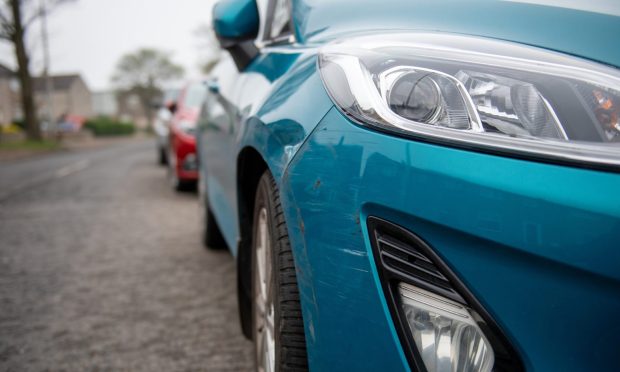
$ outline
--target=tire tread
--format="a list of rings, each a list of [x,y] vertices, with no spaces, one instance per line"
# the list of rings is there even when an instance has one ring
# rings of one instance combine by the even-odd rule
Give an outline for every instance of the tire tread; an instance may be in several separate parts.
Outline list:
[[[277,294],[276,315],[279,320],[276,332],[280,342],[280,359],[276,358],[276,371],[308,371],[308,366],[304,324],[302,315],[295,263],[277,185],[272,175],[268,171],[263,174],[258,187],[265,187],[270,199],[269,203],[272,229],[274,237],[274,270]]]

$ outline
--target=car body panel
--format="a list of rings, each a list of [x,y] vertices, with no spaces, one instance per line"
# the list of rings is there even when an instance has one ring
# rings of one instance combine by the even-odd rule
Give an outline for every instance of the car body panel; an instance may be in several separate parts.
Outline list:
[[[187,85],[180,93],[176,106],[176,110],[170,122],[169,134],[170,152],[170,156],[175,156],[176,159],[172,163],[178,179],[182,181],[197,181],[199,173],[197,169],[184,169],[184,162],[187,156],[196,154],[196,140],[194,134],[186,132],[182,127],[182,125],[196,126],[199,117],[203,99],[195,90],[205,90],[206,88],[201,87],[202,83],[198,82],[194,82]],[[204,96],[204,91],[201,96]]]
[[[258,57],[240,77],[235,75],[233,61],[222,61],[222,68],[230,75],[219,81],[218,95],[210,94],[206,105],[209,117],[200,123],[200,140],[205,143],[200,152],[206,184],[208,201],[226,241],[232,252],[236,255],[236,243],[239,238],[236,171],[238,154],[246,148],[251,148],[259,152],[268,164],[276,179],[280,179],[287,165],[309,134],[332,106],[316,70],[316,60],[314,55],[306,55],[292,48],[279,48]],[[235,76],[236,84],[229,84],[229,76]],[[313,97],[312,102],[307,101],[306,97]],[[287,72],[286,78],[281,78]]]
[[[310,367],[315,370],[406,370],[410,369],[388,309],[371,251],[366,224],[367,216],[378,216],[410,230],[429,244],[479,300],[517,351],[527,370],[610,370],[620,341],[620,328],[614,320],[620,309],[620,197],[620,174],[552,164],[457,149],[394,136],[352,123],[333,105],[322,84],[316,65],[317,47],[334,38],[361,32],[419,30],[460,33],[502,39],[559,51],[620,66],[620,49],[613,47],[620,30],[618,11],[604,12],[606,1],[590,6],[600,11],[584,11],[590,5],[581,1],[571,2],[572,8],[526,2],[480,1],[359,1],[298,1],[292,1],[297,44],[265,48],[243,72],[236,71],[231,60],[221,62],[214,74],[219,80],[219,92],[200,131],[201,162],[207,181],[207,198],[229,247],[236,256],[239,233],[237,161],[247,148],[260,154],[279,186],[296,265]],[[485,16],[465,17],[466,11]]]
[[[172,129],[170,138],[171,140],[172,156],[176,156],[175,166],[175,170],[179,179],[185,181],[192,181],[198,179],[198,170],[187,170],[183,168],[183,163],[186,157],[196,153],[196,141],[194,136],[185,133],[179,130]]]
[[[348,0],[293,0],[293,17],[297,40],[303,44],[320,44],[330,39],[354,34],[384,31],[421,30],[473,35],[511,41],[572,54],[620,67],[620,49],[616,47],[616,39],[620,32],[620,4],[614,0],[589,1],[585,0],[561,1],[554,0],[538,1],[520,1],[480,0],[470,1],[448,0],[358,0],[354,5]]]
[[[425,240],[446,262],[490,312],[516,348],[521,351],[526,366],[544,370],[607,370],[620,342],[620,326],[607,323],[593,330],[591,317],[611,320],[620,310],[620,282],[618,241],[620,237],[620,199],[615,196],[620,183],[620,175],[616,174],[534,162],[448,148],[386,135],[353,124],[333,108],[288,168],[281,189],[287,192],[283,198],[297,265],[311,365],[319,370],[338,368],[337,360],[351,368],[365,369],[369,360],[360,356],[371,354],[373,360],[393,360],[397,347],[393,345],[394,331],[385,323],[390,314],[380,307],[385,302],[373,262],[365,225],[366,216],[378,216],[405,227]],[[333,328],[356,333],[361,326],[369,341],[352,342],[360,358],[350,358],[351,350],[341,347],[344,337]]]

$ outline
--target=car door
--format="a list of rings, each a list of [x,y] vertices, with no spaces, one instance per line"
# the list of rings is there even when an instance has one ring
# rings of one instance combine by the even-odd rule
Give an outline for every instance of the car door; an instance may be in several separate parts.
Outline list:
[[[248,66],[239,72],[228,52],[224,51],[222,59],[214,69],[211,75],[209,98],[203,115],[200,138],[201,158],[209,205],[229,247],[236,254],[236,244],[239,234],[237,200],[237,155],[242,147],[241,134],[245,125],[253,125],[246,120],[255,112],[258,103],[262,102],[276,81],[292,63],[294,57],[268,51],[268,47],[292,42],[292,28],[290,24],[290,10],[288,0],[266,0],[257,2],[261,21],[259,33],[255,43],[258,49],[258,54]]]
[[[206,195],[210,208],[215,214],[223,234],[229,246],[233,247],[236,234],[235,224],[223,222],[234,220],[235,216],[234,173],[234,165],[230,163],[234,156],[234,137],[236,117],[236,96],[238,92],[236,88],[239,83],[239,73],[228,53],[223,53],[223,57],[214,69],[207,84],[209,89],[199,125],[198,147],[201,164],[201,181],[207,191]]]

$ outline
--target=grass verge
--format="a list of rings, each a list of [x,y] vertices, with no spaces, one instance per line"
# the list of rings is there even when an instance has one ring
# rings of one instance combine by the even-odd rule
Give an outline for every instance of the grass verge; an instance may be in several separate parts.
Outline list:
[[[45,151],[54,150],[60,148],[61,144],[59,142],[50,140],[35,141],[25,140],[27,141],[10,142],[4,143],[0,141],[0,151]]]

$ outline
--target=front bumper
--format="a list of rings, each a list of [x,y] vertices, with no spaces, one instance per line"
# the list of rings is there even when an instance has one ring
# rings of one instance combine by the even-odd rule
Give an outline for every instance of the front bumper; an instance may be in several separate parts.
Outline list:
[[[297,266],[310,365],[313,369],[408,370],[408,364],[385,299],[371,250],[366,223],[368,216],[376,216],[402,226],[426,241],[453,271],[492,317],[519,355],[526,369],[571,371],[612,369],[620,342],[620,327],[614,318],[620,311],[620,197],[620,174],[609,173],[527,161],[460,150],[399,138],[356,126],[332,108],[293,160],[283,177],[281,189]]]
[[[176,158],[175,166],[178,178],[184,181],[191,181],[198,180],[198,167],[196,151],[196,142],[195,137],[179,131],[175,131],[172,140],[173,146],[172,150],[174,155]]]

